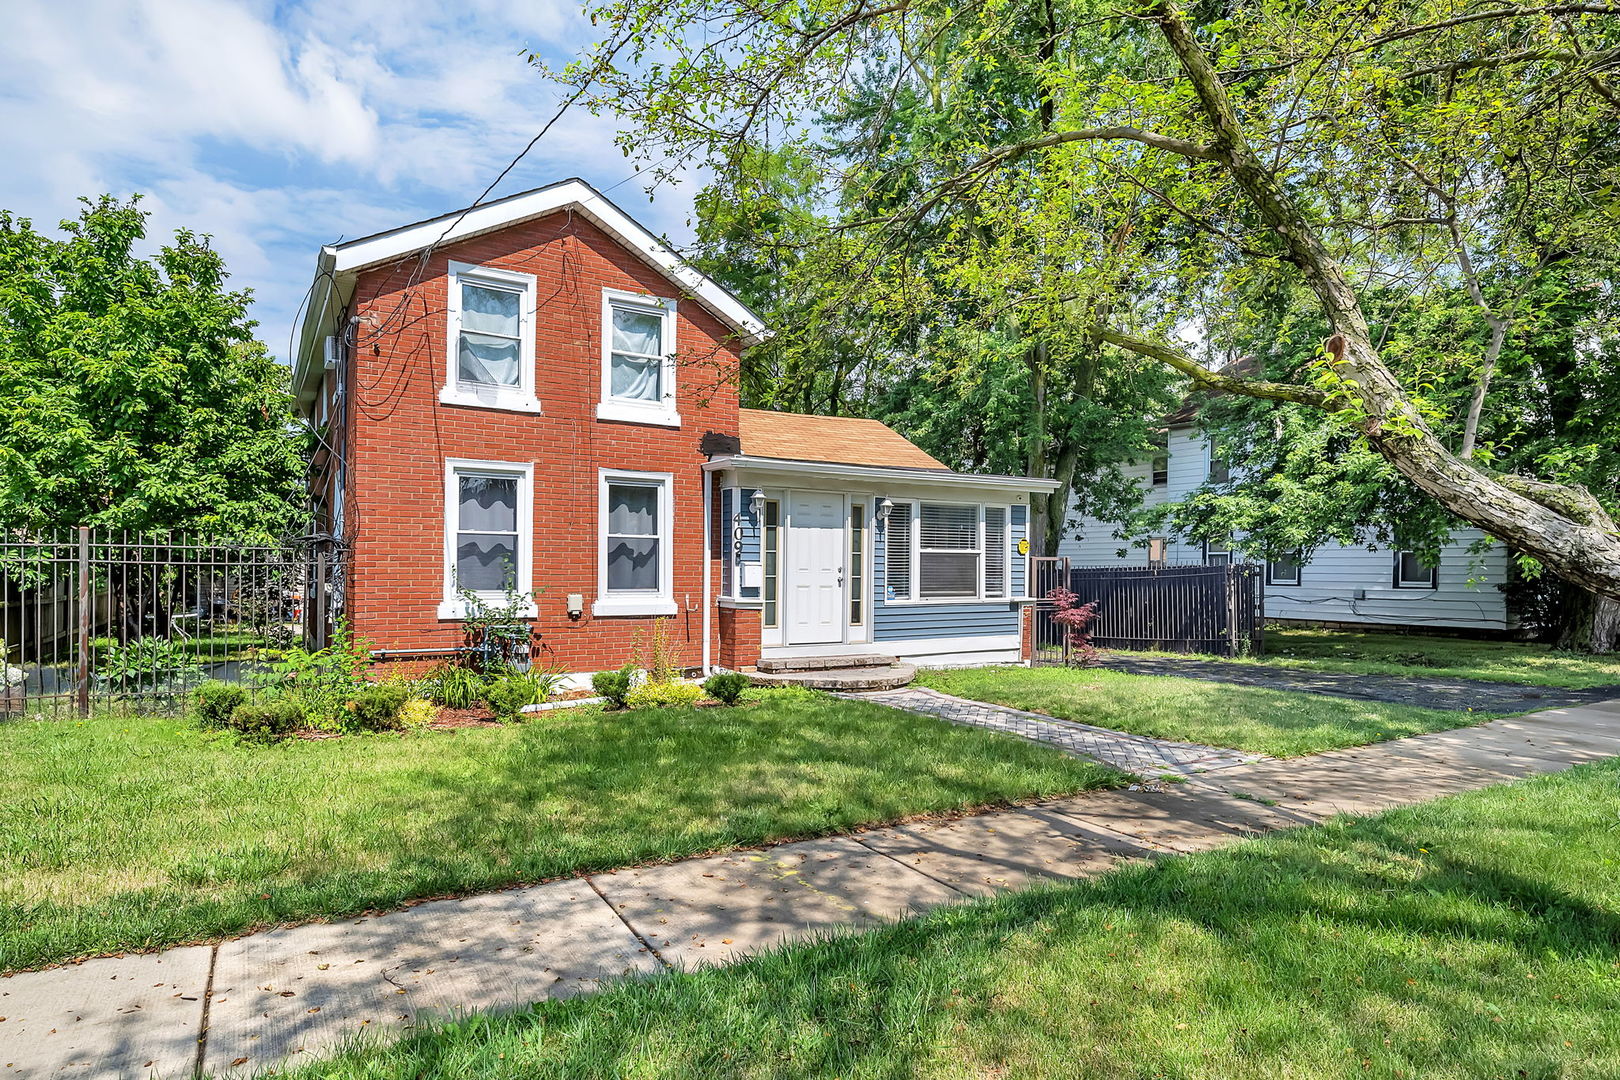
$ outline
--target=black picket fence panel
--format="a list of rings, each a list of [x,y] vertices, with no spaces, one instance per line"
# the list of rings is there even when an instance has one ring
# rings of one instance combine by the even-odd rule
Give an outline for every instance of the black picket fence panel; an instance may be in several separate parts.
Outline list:
[[[1033,657],[1035,664],[1067,664],[1073,661],[1073,649],[1064,627],[1053,620],[1052,590],[1061,584],[1076,594],[1078,604],[1097,603],[1097,615],[1089,627],[1092,645],[1100,649],[1143,650],[1227,656],[1259,654],[1263,646],[1262,583],[1259,567],[1247,564],[1132,567],[1071,567],[1066,559],[1041,558],[1032,560],[1033,595],[1038,597],[1033,614]]]
[[[45,534],[0,534],[0,718],[19,715],[71,716],[108,706],[141,711],[181,707],[192,690],[210,679],[254,685],[288,646],[323,647],[340,604],[344,577],[341,555],[328,544],[299,540],[276,544],[247,543],[174,534],[136,535],[77,529]]]

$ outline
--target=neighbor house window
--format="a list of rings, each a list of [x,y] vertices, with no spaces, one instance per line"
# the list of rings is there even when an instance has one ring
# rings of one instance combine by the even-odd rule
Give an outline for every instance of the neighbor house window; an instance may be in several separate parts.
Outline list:
[[[508,593],[527,595],[531,592],[532,538],[532,468],[527,464],[455,460],[446,463],[445,593],[439,617],[458,618],[464,614],[466,592],[485,600],[503,601]]]
[[[665,474],[605,471],[600,472],[600,544],[598,597],[592,611],[599,615],[654,615],[675,613],[672,583],[671,475]]]
[[[1002,598],[1008,596],[1008,508],[1000,506],[985,506],[983,510],[984,526],[984,596],[988,598]]]
[[[1399,588],[1432,589],[1437,587],[1437,566],[1427,566],[1416,552],[1408,551],[1400,551],[1395,554],[1394,579],[1394,587]]]
[[[534,389],[535,369],[533,319],[535,280],[532,275],[451,262],[448,277],[447,379],[439,398],[445,403],[539,412]]]
[[[675,321],[676,301],[614,290],[603,290],[603,363],[601,397],[596,413],[599,419],[678,426],[681,418],[675,413]]]
[[[779,592],[780,533],[780,503],[776,500],[766,500],[763,513],[762,557],[763,567],[762,595],[763,601],[762,626],[768,628],[778,628]]]
[[[1162,537],[1153,537],[1148,540],[1148,561],[1150,565],[1163,566],[1167,561],[1167,539]]]
[[[1165,486],[1168,482],[1168,476],[1169,458],[1167,453],[1161,453],[1154,456],[1151,466],[1151,482],[1153,486]]]
[[[1231,476],[1229,464],[1221,457],[1217,455],[1212,445],[1208,451],[1207,468],[1207,480],[1211,483],[1225,483],[1229,481]]]
[[[1232,556],[1229,546],[1223,543],[1217,544],[1205,542],[1203,546],[1204,565],[1230,565],[1232,561]]]
[[[1267,582],[1272,585],[1287,586],[1298,586],[1301,582],[1302,552],[1297,551],[1269,560],[1267,564]]]

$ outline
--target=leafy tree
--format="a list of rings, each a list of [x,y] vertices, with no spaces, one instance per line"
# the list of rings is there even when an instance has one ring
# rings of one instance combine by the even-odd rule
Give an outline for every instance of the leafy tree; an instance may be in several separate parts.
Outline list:
[[[0,213],[0,527],[35,529],[84,525],[117,530],[184,529],[269,539],[297,526],[303,519],[304,443],[293,434],[289,374],[252,335],[247,291],[227,291],[224,265],[205,237],[182,230],[150,260],[135,255],[148,217],[134,198],[125,203],[108,196],[85,204],[77,219],[62,222],[60,239],[36,232],[29,220]]]
[[[895,103],[920,58],[947,47],[952,64],[1008,71],[972,99],[982,120],[969,138],[866,145],[862,177],[894,180],[895,206],[846,232],[855,251],[885,255],[850,262],[848,295],[861,296],[920,259],[934,263],[930,280],[949,280],[958,268],[982,295],[996,279],[1007,286],[1002,311],[1020,323],[1059,320],[1097,345],[1162,362],[1205,388],[1308,407],[1441,505],[1581,586],[1620,597],[1620,533],[1604,504],[1582,485],[1507,470],[1476,450],[1493,380],[1538,274],[1554,268],[1582,268],[1611,244],[1618,92],[1608,71],[1620,42],[1620,8],[1604,3],[1480,6],[1458,0],[1372,6],[1356,0],[1240,0],[1182,8],[1169,0],[1014,0],[1000,5],[804,0],[763,7],[727,0],[613,0],[594,11],[604,42],[560,75],[591,106],[629,117],[624,146],[669,171],[697,161],[727,175],[752,143],[792,144],[830,168],[840,163],[821,143],[819,115],[867,73],[888,70]],[[1450,341],[1438,371],[1468,374],[1472,388],[1463,406],[1431,392],[1399,340],[1383,333],[1378,298],[1406,293],[1422,309],[1460,285],[1490,333]],[[1259,321],[1270,300],[1294,326],[1319,322],[1325,338],[1256,377],[1222,374],[1212,360]],[[976,207],[973,230],[954,228],[951,217],[967,201]],[[617,57],[656,55],[668,62],[628,66]]]

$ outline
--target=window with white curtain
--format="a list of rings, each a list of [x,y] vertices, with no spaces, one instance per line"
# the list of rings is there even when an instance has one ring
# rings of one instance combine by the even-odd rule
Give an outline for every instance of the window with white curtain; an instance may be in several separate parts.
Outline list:
[[[594,614],[675,614],[672,583],[671,476],[667,474],[605,471],[600,472],[600,554],[598,599],[593,607]]]
[[[465,607],[463,592],[472,592],[484,599],[503,599],[506,593],[531,594],[532,534],[532,467],[528,464],[452,459],[445,464],[445,586],[440,618],[460,618]]]
[[[676,301],[604,289],[603,322],[603,369],[602,392],[597,418],[677,426],[680,418],[675,413],[675,319]]]
[[[534,276],[486,267],[451,262],[448,278],[447,325],[448,369],[440,400],[448,404],[540,411],[534,390],[534,337],[533,332]]]

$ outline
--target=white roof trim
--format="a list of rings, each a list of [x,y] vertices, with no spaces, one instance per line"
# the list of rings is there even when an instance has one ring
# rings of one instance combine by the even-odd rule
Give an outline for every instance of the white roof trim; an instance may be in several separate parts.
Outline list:
[[[1006,490],[1053,492],[1060,486],[1058,480],[988,474],[965,474],[949,470],[900,467],[867,466],[751,456],[741,454],[712,459],[703,466],[705,473],[730,469],[756,469],[769,472],[829,474],[851,479],[881,480],[944,484]]]
[[[754,344],[768,336],[763,321],[721,284],[701,272],[584,181],[574,178],[466,210],[372,236],[330,246],[334,274],[349,274],[410,255],[428,246],[443,246],[569,208],[576,209],[647,263],[676,283],[741,335],[746,344]]]

